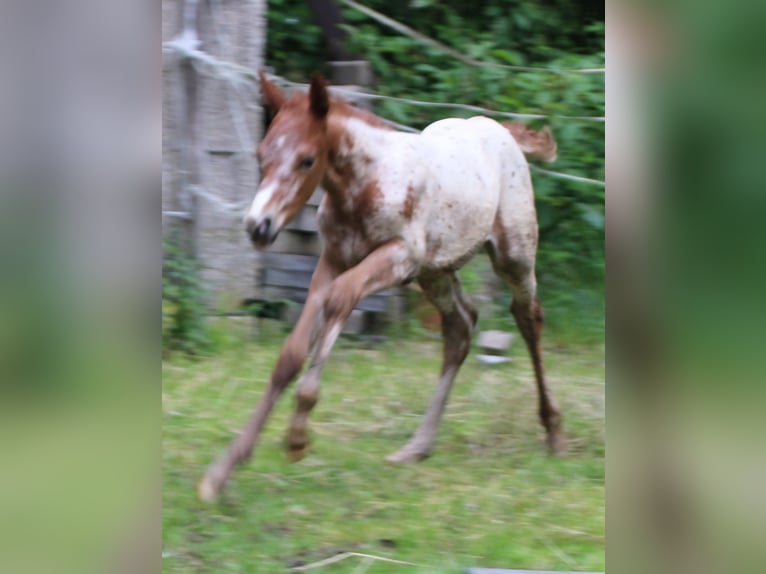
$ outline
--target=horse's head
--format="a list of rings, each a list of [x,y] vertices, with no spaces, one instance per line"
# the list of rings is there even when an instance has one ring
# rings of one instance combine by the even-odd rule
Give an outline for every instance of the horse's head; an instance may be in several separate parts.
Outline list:
[[[294,217],[307,201],[321,180],[327,164],[327,116],[329,108],[329,99],[326,81],[316,73],[312,78],[309,94],[295,93],[288,100],[281,90],[261,73],[261,83],[264,103],[275,117],[257,151],[261,169],[261,182],[244,222],[248,234],[257,248],[262,248],[271,244],[284,226]]]

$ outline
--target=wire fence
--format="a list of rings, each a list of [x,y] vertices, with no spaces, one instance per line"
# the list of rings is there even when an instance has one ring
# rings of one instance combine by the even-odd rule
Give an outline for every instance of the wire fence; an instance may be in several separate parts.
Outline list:
[[[162,44],[163,53],[174,56],[192,64],[198,73],[225,81],[229,86],[228,96],[230,112],[235,119],[235,125],[244,127],[243,88],[256,89],[259,85],[259,77],[256,71],[248,67],[215,57],[199,48],[200,43],[196,33],[190,33],[191,28],[185,26],[184,31],[173,39]],[[412,106],[464,110],[490,116],[525,120],[538,119],[605,123],[605,116],[576,116],[507,112],[466,104],[443,102],[435,102],[385,95],[333,86],[329,89],[334,93],[347,98],[378,101],[389,101]],[[495,67],[524,72],[579,73],[603,73],[603,68],[583,69],[556,69],[505,65],[475,60],[464,55],[451,48],[352,0],[340,0],[346,5],[405,35],[438,49],[470,65]],[[221,211],[240,216],[249,202],[233,203],[221,199],[220,195],[200,185],[194,185],[187,188],[188,192],[213,204]],[[604,181],[548,170],[530,163],[531,170],[542,175],[605,188]],[[215,41],[228,58],[233,52],[232,47],[224,42],[220,23],[214,18]],[[279,76],[269,74],[270,79],[285,87],[295,90],[308,90],[308,84],[292,82]],[[253,151],[256,145],[248,131],[237,128],[237,132],[244,151]],[[381,117],[383,121],[395,129],[412,133],[420,133],[419,129]],[[163,211],[163,217],[186,219],[192,218],[189,212],[182,211]],[[215,0],[213,4],[216,12],[220,12],[220,0]]]
[[[533,119],[564,120],[604,123],[606,118],[602,116],[576,116],[509,112],[496,110],[479,106],[448,102],[436,102],[391,96],[357,90],[351,90],[337,86],[330,86],[330,92],[355,99],[388,101],[421,107],[457,109],[475,112],[490,116],[527,120]],[[269,75],[270,78],[284,87],[304,91],[308,90],[309,85],[305,83],[292,82],[282,77],[274,75]],[[410,128],[404,131],[409,131],[415,128]]]
[[[451,108],[468,110],[498,116],[525,119],[550,118],[597,121],[604,121],[606,118],[562,116],[547,116],[532,114],[520,114],[505,112],[500,112],[475,106],[461,104],[428,102],[366,93],[330,86],[331,92],[349,97],[396,101],[407,104],[439,108]],[[582,183],[605,187],[605,181],[553,171],[542,168],[530,162],[529,168],[538,173],[557,178]],[[308,84],[295,83],[278,76],[270,76],[282,85],[295,89],[308,90]],[[381,118],[387,124],[399,130],[414,133],[421,133],[419,129],[392,121],[385,118]]]

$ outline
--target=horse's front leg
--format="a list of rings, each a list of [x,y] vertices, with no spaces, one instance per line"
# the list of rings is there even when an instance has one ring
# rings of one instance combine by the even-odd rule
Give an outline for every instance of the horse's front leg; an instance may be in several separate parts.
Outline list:
[[[219,460],[209,467],[198,487],[199,498],[204,501],[212,501],[217,497],[237,464],[249,458],[271,411],[284,390],[300,371],[308,354],[313,338],[316,334],[316,324],[327,295],[327,287],[338,274],[338,270],[331,265],[326,258],[322,255],[313,274],[306,301],[300,317],[293,330],[282,347],[265,393],[244,429],[231,443],[228,450]]]
[[[312,360],[309,367],[299,382],[296,394],[296,409],[287,434],[286,446],[291,459],[298,460],[304,456],[308,443],[307,428],[309,415],[318,400],[320,377],[325,362],[347,319],[360,300],[366,296],[401,282],[413,276],[417,267],[406,246],[402,240],[395,240],[383,245],[369,255],[355,267],[345,272],[334,280],[328,289],[329,293],[324,303],[320,331]]]

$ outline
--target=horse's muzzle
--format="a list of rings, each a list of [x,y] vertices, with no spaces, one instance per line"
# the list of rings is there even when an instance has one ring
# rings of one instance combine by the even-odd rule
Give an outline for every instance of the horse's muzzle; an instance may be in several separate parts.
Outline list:
[[[266,247],[272,244],[275,239],[277,234],[270,217],[266,217],[258,223],[255,219],[249,218],[246,221],[246,231],[254,245],[258,248]]]

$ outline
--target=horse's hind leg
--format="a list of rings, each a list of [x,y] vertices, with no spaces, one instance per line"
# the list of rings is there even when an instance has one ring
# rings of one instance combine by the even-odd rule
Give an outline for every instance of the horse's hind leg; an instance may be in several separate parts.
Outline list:
[[[513,250],[506,248],[511,244],[511,238],[502,231],[495,229],[504,234],[503,238],[496,235],[488,244],[487,248],[495,271],[511,288],[513,297],[510,310],[528,349],[533,364],[539,399],[539,414],[542,424],[546,430],[548,448],[555,453],[563,453],[567,447],[561,431],[561,414],[545,380],[540,341],[543,325],[543,310],[536,293],[536,280],[534,270],[534,246],[525,249],[518,246]]]
[[[566,449],[565,441],[561,431],[561,415],[558,407],[545,380],[540,344],[540,340],[543,324],[543,310],[537,296],[527,299],[514,295],[510,310],[525,341],[531,357],[535,373],[539,398],[539,415],[547,435],[547,444],[551,452],[562,454]]]
[[[390,462],[400,464],[420,461],[430,455],[434,444],[437,428],[446,405],[450,391],[457,373],[469,352],[471,335],[477,320],[477,314],[475,309],[464,295],[457,277],[452,273],[445,273],[434,277],[420,278],[419,281],[428,300],[435,305],[441,314],[444,343],[444,358],[441,374],[434,394],[422,422],[412,438],[404,447],[386,459]]]

